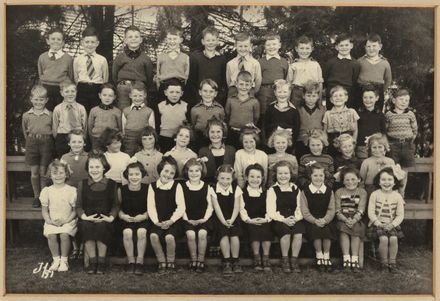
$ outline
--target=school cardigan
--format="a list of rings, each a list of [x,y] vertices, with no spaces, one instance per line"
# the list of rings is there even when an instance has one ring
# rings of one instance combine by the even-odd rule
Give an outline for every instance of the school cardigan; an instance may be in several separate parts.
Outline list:
[[[360,71],[360,65],[358,61],[353,59],[343,58],[342,59],[336,56],[327,61],[323,69],[323,75],[324,81],[326,85],[331,87],[337,85],[341,85],[345,87],[351,87],[355,85]]]
[[[398,192],[394,191],[388,192],[390,193],[385,193],[380,190],[375,190],[371,195],[369,200],[368,211],[368,216],[370,220],[369,226],[374,224],[376,226],[380,223],[378,222],[386,224],[391,223],[395,227],[399,226],[402,222],[404,218],[404,201],[402,197]]]
[[[45,52],[41,54],[38,60],[38,72],[40,80],[42,84],[51,85],[58,85],[65,80],[69,79],[73,81],[74,78],[73,73],[73,58],[65,52],[60,58],[53,60],[49,57],[49,52]]]
[[[209,160],[205,163],[207,171],[206,176],[207,179],[214,179],[216,174],[216,170],[217,170],[215,163],[215,158],[213,154],[212,153],[210,146],[206,147],[202,147],[199,151],[199,157],[201,158],[206,156]],[[224,153],[223,160],[223,164],[229,164],[233,166],[235,159],[235,152],[236,152],[235,148],[229,145],[224,145],[225,152]]]

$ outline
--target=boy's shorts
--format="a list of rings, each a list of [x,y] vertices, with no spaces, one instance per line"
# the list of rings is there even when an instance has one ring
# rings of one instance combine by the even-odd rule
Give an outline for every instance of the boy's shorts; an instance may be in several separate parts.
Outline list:
[[[30,134],[26,140],[26,144],[25,161],[27,165],[34,166],[48,166],[53,159],[54,153],[54,141],[52,135],[42,135],[38,134],[36,135]]]
[[[402,168],[403,167],[410,167],[415,166],[415,145],[411,138],[405,139],[394,139],[389,136],[390,152],[390,157],[394,160],[396,164],[400,164]]]

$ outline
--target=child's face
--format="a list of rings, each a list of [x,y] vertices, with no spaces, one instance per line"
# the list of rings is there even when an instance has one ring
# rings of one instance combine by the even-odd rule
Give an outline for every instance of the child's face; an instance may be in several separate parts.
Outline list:
[[[285,153],[285,152],[287,149],[288,145],[288,141],[285,137],[277,135],[277,136],[274,137],[274,142],[273,140],[274,146],[274,147],[277,153]]]
[[[341,143],[340,148],[342,154],[347,157],[351,157],[353,155],[354,151],[354,145],[352,140],[346,140]]]
[[[48,101],[48,99],[46,95],[36,95],[36,94],[31,96],[30,100],[32,104],[34,109],[38,110],[42,110],[44,109],[46,104]]]
[[[190,131],[187,129],[180,129],[176,136],[176,145],[180,146],[181,147],[187,147],[190,142]]]
[[[221,143],[223,138],[223,129],[221,126],[217,125],[212,125],[209,129],[208,135],[211,142],[211,143],[215,144],[216,143]]]
[[[201,178],[202,174],[202,171],[200,166],[198,165],[192,165],[194,166],[190,166],[188,170],[188,179],[192,182],[199,182]]]
[[[395,184],[394,176],[386,172],[382,172],[379,179],[379,185],[383,191],[392,191]]]
[[[314,138],[310,138],[309,141],[309,148],[312,154],[316,156],[318,156],[322,154],[323,148],[324,147],[323,143],[320,139]]]
[[[128,171],[128,182],[133,185],[139,185],[141,182],[142,178],[142,174],[139,168],[137,167],[133,167],[135,168],[129,168]]]
[[[204,46],[207,51],[215,51],[217,46],[218,46],[219,42],[218,36],[214,35],[210,33],[208,33],[202,38],[201,42]]]
[[[379,95],[378,97],[373,91],[367,91],[363,93],[363,103],[366,109],[370,111],[372,111],[374,108],[376,103],[379,99]]]
[[[237,83],[237,87],[239,94],[245,95],[243,94],[248,94],[249,92],[252,87],[252,82],[243,80],[239,78],[238,77]]]
[[[172,103],[176,103],[179,101],[183,94],[182,87],[180,86],[175,86],[169,85],[171,86],[168,86],[164,93],[168,100]]]
[[[342,90],[336,90],[331,96],[331,101],[335,107],[340,108],[344,106],[348,99],[348,96],[346,91]]]
[[[147,150],[151,150],[154,149],[155,145],[155,137],[152,135],[148,135],[150,136],[142,136],[141,140],[143,148],[143,149]]]
[[[290,90],[288,85],[284,85],[280,87],[277,87],[274,92],[275,95],[278,102],[285,103],[290,99],[291,90]]]
[[[224,187],[227,187],[231,185],[233,180],[233,174],[228,172],[220,172],[218,175],[217,179],[219,184]]]
[[[250,134],[243,136],[243,147],[245,151],[249,152],[253,152],[256,148],[256,142],[254,136]]]
[[[360,182],[360,178],[358,178],[356,174],[352,173],[348,173],[346,174],[345,175],[343,181],[344,186],[348,189],[351,190],[353,190],[357,188]]]
[[[325,176],[324,169],[314,169],[311,174],[311,182],[314,186],[319,187],[324,183]]]
[[[136,89],[132,89],[132,90],[129,95],[131,100],[134,105],[139,105],[143,104],[146,97],[146,95],[145,91],[141,91]]]
[[[64,168],[59,167],[55,167],[51,169],[51,171],[50,176],[53,182],[53,184],[61,184],[65,183],[66,177],[66,172]]]
[[[304,96],[304,100],[307,107],[311,108],[315,107],[316,104],[319,98],[319,92],[317,91],[307,91]]]
[[[199,91],[199,95],[201,96],[204,103],[212,103],[217,95],[218,92],[210,85],[208,84],[203,84],[203,85]]]
[[[247,177],[247,181],[248,185],[252,188],[259,188],[261,185],[263,178],[263,176],[260,170],[259,170],[254,169],[250,170],[248,175]]]
[[[103,177],[104,172],[104,168],[102,162],[98,159],[90,159],[89,161],[88,168],[88,172],[90,177],[95,181],[100,181]]]
[[[103,88],[99,94],[99,97],[103,105],[111,105],[113,102],[115,98],[115,93],[113,89],[109,88]]]
[[[129,30],[125,35],[124,43],[128,46],[128,48],[132,50],[137,50],[140,46],[142,42],[142,40],[141,35],[139,31],[135,31]]]
[[[68,144],[70,147],[72,152],[76,154],[80,153],[83,149],[85,144],[84,139],[85,138],[81,135],[70,134],[70,140],[68,143]]]
[[[240,56],[247,56],[251,51],[252,45],[250,39],[246,39],[248,40],[240,41],[236,41],[235,46],[236,46],[237,54]]]
[[[120,151],[121,147],[122,144],[120,140],[116,140],[116,139],[112,141],[112,143],[107,146],[107,150],[112,153],[115,153]]]
[[[276,172],[276,176],[278,184],[283,185],[285,185],[289,183],[291,178],[291,176],[289,168],[286,166],[278,166]]]
[[[371,152],[372,156],[377,157],[381,157],[385,156],[386,151],[385,146],[378,141],[374,141],[371,145]]]
[[[87,54],[93,54],[96,50],[99,44],[99,41],[97,37],[95,36],[86,36],[88,37],[84,37],[81,42],[81,45],[86,53]]]
[[[56,51],[61,50],[64,44],[63,36],[62,34],[58,32],[53,32],[55,33],[50,34],[46,40],[46,41],[49,46],[51,50]]]
[[[306,44],[300,43],[299,45],[295,47],[295,51],[297,52],[300,59],[305,59],[309,58],[313,50],[313,46],[309,43],[304,43]]]
[[[396,109],[401,110],[403,110],[402,111],[407,109],[409,105],[410,101],[410,96],[408,95],[401,95],[403,96],[399,96],[393,99],[393,103],[394,103]]]
[[[266,54],[272,56],[278,54],[279,49],[281,48],[281,44],[279,40],[278,39],[274,39],[272,40],[268,40],[266,41],[264,46]]]
[[[367,41],[365,46],[365,50],[368,57],[376,57],[379,53],[382,48],[382,44],[378,42]]]
[[[165,164],[165,165],[160,173],[160,179],[163,184],[165,184],[173,180],[176,173],[176,167],[173,165],[169,164]]]
[[[344,41],[340,41],[335,47],[339,54],[343,56],[345,56],[349,55],[353,47],[353,43],[350,42],[350,40],[342,40]]]
[[[60,93],[63,97],[64,101],[71,103],[75,102],[76,98],[77,91],[76,86],[72,84],[62,88],[60,91]]]
[[[179,49],[181,42],[182,44],[183,38],[178,35],[168,33],[166,37],[166,43],[169,48],[175,50]]]

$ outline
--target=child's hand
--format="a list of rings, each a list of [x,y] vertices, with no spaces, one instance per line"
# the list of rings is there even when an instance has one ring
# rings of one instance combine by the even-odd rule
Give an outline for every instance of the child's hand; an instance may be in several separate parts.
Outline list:
[[[227,221],[226,219],[227,227],[229,228],[233,226],[233,224],[231,220],[232,219],[228,219]]]
[[[394,225],[390,223],[385,225],[384,224],[384,229],[387,231],[389,231],[393,229],[394,227]]]
[[[188,223],[191,225],[196,226],[198,224],[196,220],[188,220]]]
[[[288,226],[290,227],[294,225],[294,221],[293,223],[292,220],[288,218],[285,218],[283,222]]]
[[[205,163],[209,161],[209,159],[205,156],[200,158],[199,157],[199,161],[204,162]]]
[[[106,222],[109,223],[113,222],[114,221],[114,217],[110,215],[110,216],[105,215],[101,214],[101,220]]]
[[[52,222],[52,224],[58,227],[60,227],[62,225],[62,221],[59,219],[53,219]]]
[[[169,220],[162,222],[162,229],[166,230],[167,229],[173,224],[173,221],[172,220]]]
[[[133,220],[133,222],[141,222],[145,220],[145,218],[146,220],[145,215],[139,214],[132,218]]]

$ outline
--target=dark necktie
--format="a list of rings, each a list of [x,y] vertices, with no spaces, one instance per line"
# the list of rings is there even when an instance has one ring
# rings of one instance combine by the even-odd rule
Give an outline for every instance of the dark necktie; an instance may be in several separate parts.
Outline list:
[[[90,55],[87,55],[87,60],[86,64],[87,68],[87,73],[90,79],[90,81],[93,77],[95,73],[95,71],[92,60],[92,55],[88,54]]]
[[[238,64],[238,68],[239,72],[244,71],[245,71],[244,63],[245,59],[244,57],[240,56],[239,59]]]
[[[50,52],[49,54],[50,60],[55,60],[56,59],[55,52]]]

